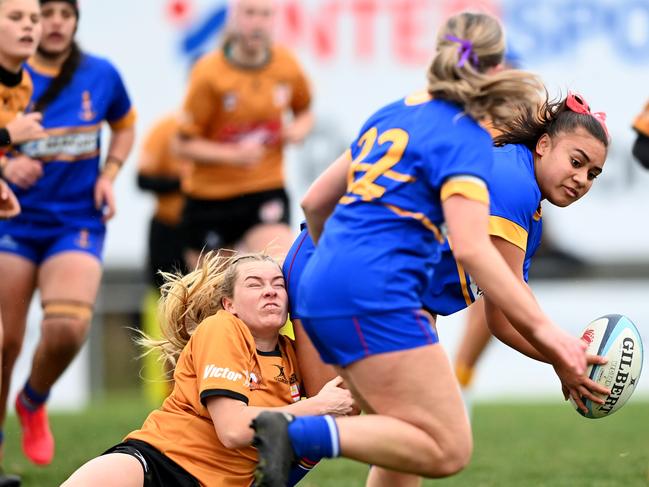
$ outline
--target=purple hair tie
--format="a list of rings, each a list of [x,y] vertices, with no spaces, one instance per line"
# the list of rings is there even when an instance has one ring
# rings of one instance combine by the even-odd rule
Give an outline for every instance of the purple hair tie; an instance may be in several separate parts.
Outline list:
[[[478,64],[478,58],[475,52],[473,52],[473,46],[471,41],[459,38],[449,34],[444,37],[449,41],[460,44],[458,47],[460,55],[460,58],[456,66],[461,68],[465,64],[467,60],[471,61],[472,66],[476,67]]]

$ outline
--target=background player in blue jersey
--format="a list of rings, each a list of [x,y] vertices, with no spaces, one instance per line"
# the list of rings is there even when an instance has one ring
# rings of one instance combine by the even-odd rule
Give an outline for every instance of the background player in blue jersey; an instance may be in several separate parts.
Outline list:
[[[444,477],[460,471],[468,462],[472,448],[471,433],[455,377],[433,327],[421,312],[421,297],[426,288],[446,234],[452,240],[457,261],[465,267],[523,335],[556,366],[566,371],[564,380],[571,388],[578,384],[586,367],[585,344],[553,325],[492,244],[488,232],[489,199],[486,183],[493,161],[492,138],[476,122],[486,117],[505,131],[512,125],[512,104],[528,100],[533,111],[541,84],[532,76],[515,70],[483,75],[479,67],[502,63],[505,37],[497,20],[487,15],[464,13],[451,17],[439,32],[436,54],[428,72],[428,93],[418,98],[409,97],[382,108],[366,122],[351,149],[333,164],[350,168],[346,190],[322,232],[323,220],[305,207],[310,233],[318,244],[302,275],[298,293],[298,310],[304,326],[324,360],[336,366],[368,415],[345,418],[318,417],[290,418],[280,414],[262,413],[253,424],[260,456],[257,485],[282,486],[294,455],[316,459],[341,456],[390,469],[430,477]]]
[[[110,62],[80,51],[74,40],[79,13],[76,1],[55,1],[41,0],[43,35],[36,54],[28,66],[34,85],[33,110],[43,112],[43,124],[48,134],[47,139],[22,145],[5,166],[5,175],[10,180],[24,212],[13,220],[0,223],[0,302],[5,322],[3,383],[0,398],[0,420],[4,420],[6,402],[11,372],[23,341],[28,307],[35,288],[39,289],[43,307],[41,334],[28,380],[16,400],[16,407],[23,430],[23,450],[29,459],[38,464],[50,464],[54,453],[54,442],[48,424],[45,405],[50,389],[72,360],[85,340],[101,275],[101,259],[106,221],[114,215],[113,181],[132,146],[134,138],[134,114],[121,77]],[[104,120],[110,124],[112,132],[105,162],[100,168],[100,132]]]

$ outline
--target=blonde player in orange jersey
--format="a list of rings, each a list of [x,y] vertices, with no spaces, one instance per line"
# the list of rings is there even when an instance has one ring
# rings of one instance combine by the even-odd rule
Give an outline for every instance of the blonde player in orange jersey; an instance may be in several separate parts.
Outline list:
[[[316,396],[301,401],[301,379],[292,342],[278,332],[287,319],[288,299],[281,267],[264,253],[229,256],[207,253],[199,267],[188,275],[175,277],[163,287],[161,305],[164,339],[147,343],[163,352],[175,366],[173,390],[160,408],[152,412],[139,430],[129,433],[123,442],[82,466],[64,483],[64,487],[100,485],[107,487],[168,487],[211,486],[250,487],[252,483],[258,451],[252,446],[253,432],[248,423],[262,411],[286,411],[296,415],[317,414],[345,415],[351,411],[353,403],[350,391],[337,387],[341,380],[337,378],[326,384]],[[308,472],[309,465],[306,461],[294,468],[295,481]]]
[[[182,223],[188,266],[193,267],[201,250],[233,247],[244,250],[260,250],[273,241],[278,248],[288,249],[293,240],[289,225],[289,201],[285,189],[282,152],[285,144],[301,142],[312,128],[313,116],[310,109],[311,95],[307,79],[292,53],[271,41],[275,8],[274,0],[234,0],[231,5],[229,22],[223,45],[197,62],[192,73],[184,105],[178,144],[179,155],[192,161],[188,177],[183,182],[183,190],[187,197]]]

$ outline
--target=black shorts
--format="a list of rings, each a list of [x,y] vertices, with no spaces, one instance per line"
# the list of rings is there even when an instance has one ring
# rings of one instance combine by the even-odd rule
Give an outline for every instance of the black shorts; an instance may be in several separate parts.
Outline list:
[[[104,455],[114,453],[126,454],[134,457],[139,461],[143,468],[144,472],[144,487],[167,487],[171,486],[184,487],[201,487],[196,478],[190,474],[180,466],[149,444],[145,442],[133,439],[129,439],[119,444],[114,446],[102,454]]]
[[[199,251],[204,249],[208,251],[223,248],[231,248],[240,241],[247,231],[259,224],[283,223],[288,224],[290,219],[288,197],[284,189],[279,189],[245,195],[225,200],[203,200],[187,198],[183,214],[181,227],[184,237],[185,248]]]
[[[152,218],[150,225],[148,249],[149,254],[147,271],[149,280],[155,287],[159,287],[163,284],[163,280],[158,271],[174,273],[179,272],[184,273],[185,269],[183,253],[183,239],[179,225],[173,226]]]

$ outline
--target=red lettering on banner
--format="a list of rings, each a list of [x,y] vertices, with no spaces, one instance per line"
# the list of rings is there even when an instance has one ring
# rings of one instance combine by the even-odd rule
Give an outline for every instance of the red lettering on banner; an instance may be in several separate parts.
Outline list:
[[[375,22],[378,9],[377,0],[357,0],[353,2],[351,9],[355,20],[354,30],[355,34],[355,53],[358,58],[365,60],[369,59],[374,55],[376,40],[376,35]]]
[[[311,45],[317,58],[324,59],[330,58],[336,53],[338,37],[338,24],[341,8],[340,2],[335,0],[320,4],[317,12],[307,15],[304,9],[304,5],[298,0],[286,0],[279,17],[278,41],[293,47],[304,45]]]
[[[430,20],[433,16],[431,10],[431,2],[424,0],[398,0],[391,3],[391,14],[393,22],[392,43],[395,55],[398,61],[404,64],[422,65],[428,62],[432,57],[432,51],[434,44],[434,33]]]
[[[377,19],[382,15],[386,16],[391,27],[390,44],[395,59],[399,64],[423,66],[432,58],[435,41],[435,33],[440,24],[449,16],[463,10],[487,12],[497,15],[501,13],[500,0],[450,0],[443,2],[435,0],[324,0],[310,5],[298,0],[284,0],[278,16],[278,41],[295,48],[308,50],[315,58],[321,61],[329,60],[341,55],[341,50],[353,45],[353,56],[356,60],[365,62],[372,61],[378,54],[380,32],[377,27]],[[340,22],[343,15],[352,16],[352,42],[345,42],[340,27]]]

